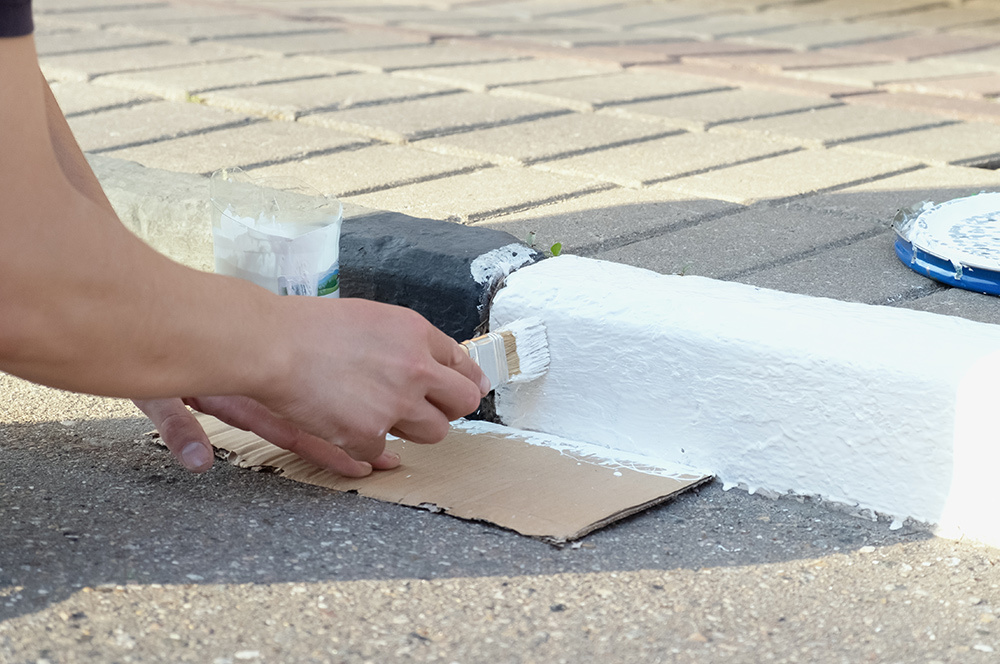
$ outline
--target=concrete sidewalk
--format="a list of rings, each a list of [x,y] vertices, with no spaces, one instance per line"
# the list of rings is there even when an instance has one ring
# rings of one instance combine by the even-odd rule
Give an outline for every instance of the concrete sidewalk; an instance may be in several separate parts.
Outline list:
[[[125,221],[158,248],[191,265],[208,267],[211,253],[198,177],[224,166],[299,177],[352,206],[496,229],[574,253],[671,273],[697,274],[810,295],[920,309],[999,323],[995,299],[941,286],[909,271],[894,257],[889,223],[898,208],[1000,188],[1000,3],[989,1],[644,2],[471,0],[467,2],[36,0],[36,38],[45,75]],[[62,395],[4,378],[1,437],[7,475],[0,487],[12,526],[0,550],[0,658],[12,661],[792,661],[993,661],[1000,582],[992,549],[936,540],[909,526],[897,531],[813,504],[708,489],[588,539],[584,549],[557,550],[491,529],[285,484],[223,468],[207,479],[188,478],[157,450],[132,444],[145,425],[125,403]]]

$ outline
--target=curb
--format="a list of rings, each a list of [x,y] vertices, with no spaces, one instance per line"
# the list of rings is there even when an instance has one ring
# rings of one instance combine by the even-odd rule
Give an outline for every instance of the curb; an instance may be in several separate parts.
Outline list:
[[[926,312],[798,295],[694,276],[664,275],[633,267],[573,256],[561,256],[514,272],[491,304],[491,325],[501,325],[527,315],[540,315],[547,328],[551,363],[548,375],[536,381],[497,390],[496,413],[509,426],[548,433],[650,458],[652,465],[680,464],[717,477],[728,487],[739,486],[753,493],[808,495],[893,518],[893,530],[908,520],[935,526],[935,533],[1000,545],[1000,522],[995,518],[993,480],[1000,462],[995,405],[1000,397],[1000,326]]]
[[[909,520],[934,526],[936,534],[1000,545],[1000,526],[991,511],[993,470],[1000,466],[993,406],[1000,397],[1000,327],[933,313],[802,296],[700,277],[661,274],[620,264],[572,256],[548,260],[507,233],[346,205],[341,248],[342,295],[408,306],[458,340],[474,336],[489,319],[493,328],[527,316],[541,316],[548,330],[552,366],[546,378],[496,391],[496,413],[506,425],[565,437],[647,457],[652,465],[684,465],[754,493],[808,495],[893,519],[893,529]],[[123,222],[160,252],[194,268],[213,269],[207,177],[154,170],[113,158],[91,156],[90,161]],[[486,403],[479,416],[492,418],[492,404]]]

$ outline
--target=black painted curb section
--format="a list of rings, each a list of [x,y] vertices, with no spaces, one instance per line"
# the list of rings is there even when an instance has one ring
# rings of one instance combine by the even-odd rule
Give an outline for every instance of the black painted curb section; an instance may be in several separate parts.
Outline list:
[[[505,275],[502,264],[487,278],[478,283],[473,275],[473,262],[485,254],[508,247],[517,255],[517,265],[528,265],[545,257],[506,232],[437,220],[421,219],[401,214],[345,205],[340,251],[342,296],[363,298],[412,308],[457,341],[474,337],[488,319],[490,299]],[[134,162],[97,155],[87,156],[122,222],[156,250],[188,266],[208,271],[213,270],[213,257],[208,177],[147,168]]]
[[[525,264],[537,262],[544,255],[520,243],[514,236],[505,232],[436,220],[420,219],[393,212],[378,212],[344,222],[341,237],[341,293],[343,297],[356,297],[409,307],[420,313],[438,328],[459,341],[470,338],[484,330],[488,318],[490,298],[500,284],[496,278],[479,283],[473,276],[473,262],[485,254],[515,245]],[[495,276],[501,278],[506,275],[501,272]]]

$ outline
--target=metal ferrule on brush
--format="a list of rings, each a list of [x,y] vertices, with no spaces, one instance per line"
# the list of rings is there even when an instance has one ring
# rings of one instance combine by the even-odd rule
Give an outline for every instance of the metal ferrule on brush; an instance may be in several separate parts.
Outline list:
[[[478,365],[490,381],[491,389],[507,383],[510,378],[504,341],[502,334],[491,332],[462,343],[468,351],[470,356]]]

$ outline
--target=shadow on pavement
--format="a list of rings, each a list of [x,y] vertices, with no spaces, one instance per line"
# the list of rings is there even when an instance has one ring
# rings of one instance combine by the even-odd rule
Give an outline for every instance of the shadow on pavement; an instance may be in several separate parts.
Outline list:
[[[886,545],[928,538],[930,534],[908,526],[898,531],[808,499],[771,499],[711,485],[588,536],[577,546],[559,548],[491,526],[295,483],[269,474],[237,469],[220,460],[206,476],[191,475],[175,464],[167,451],[143,437],[150,423],[137,418],[85,421],[69,426],[57,422],[0,425],[0,513],[6,526],[0,535],[0,620],[39,611],[85,588],[113,584],[257,584],[384,579],[421,579],[709,568],[815,558],[868,545]]]

